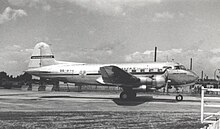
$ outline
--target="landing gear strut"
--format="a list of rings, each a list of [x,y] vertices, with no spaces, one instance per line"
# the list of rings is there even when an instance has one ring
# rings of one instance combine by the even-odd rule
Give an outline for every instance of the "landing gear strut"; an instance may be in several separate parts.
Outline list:
[[[183,96],[179,94],[179,95],[176,96],[176,101],[182,101],[183,100]]]
[[[183,100],[183,96],[180,94],[176,96],[176,101],[182,101]],[[180,88],[176,87],[175,86],[177,93],[179,93],[179,89]]]
[[[125,91],[121,92],[120,97],[120,99],[125,100],[132,99],[136,97],[136,92],[132,90],[123,90]]]

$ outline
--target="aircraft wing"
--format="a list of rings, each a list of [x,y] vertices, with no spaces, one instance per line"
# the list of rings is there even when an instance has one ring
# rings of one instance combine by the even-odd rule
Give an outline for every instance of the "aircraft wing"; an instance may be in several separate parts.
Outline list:
[[[103,66],[105,67],[100,67],[100,72],[102,77],[96,80],[100,83],[105,84],[109,84],[121,86],[135,86],[136,83],[136,86],[139,82],[140,81],[139,78],[138,78],[123,70],[116,66]]]

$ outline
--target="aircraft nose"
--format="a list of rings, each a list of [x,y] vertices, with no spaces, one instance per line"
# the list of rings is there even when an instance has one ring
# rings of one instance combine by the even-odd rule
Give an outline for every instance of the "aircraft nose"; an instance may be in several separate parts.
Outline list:
[[[191,73],[189,73],[191,77],[193,82],[197,81],[199,78],[199,76],[194,72],[190,70],[189,72]]]

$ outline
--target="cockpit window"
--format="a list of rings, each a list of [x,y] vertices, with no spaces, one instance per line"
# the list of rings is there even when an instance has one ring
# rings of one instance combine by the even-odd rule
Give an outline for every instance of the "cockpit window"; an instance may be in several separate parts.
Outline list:
[[[177,65],[179,66],[175,66],[174,69],[177,69],[186,70],[185,66],[181,65]]]
[[[165,66],[162,68],[167,69],[171,69],[173,67],[169,66]]]
[[[180,67],[179,66],[175,66],[174,69],[180,69]]]

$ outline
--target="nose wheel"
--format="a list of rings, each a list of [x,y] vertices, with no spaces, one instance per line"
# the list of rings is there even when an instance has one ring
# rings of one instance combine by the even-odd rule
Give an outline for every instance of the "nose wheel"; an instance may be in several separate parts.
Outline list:
[[[125,100],[132,99],[136,97],[136,92],[132,91],[123,91],[122,93],[121,91],[120,98],[121,100]]]
[[[181,95],[177,95],[176,97],[176,101],[182,101],[183,100],[183,96]]]

